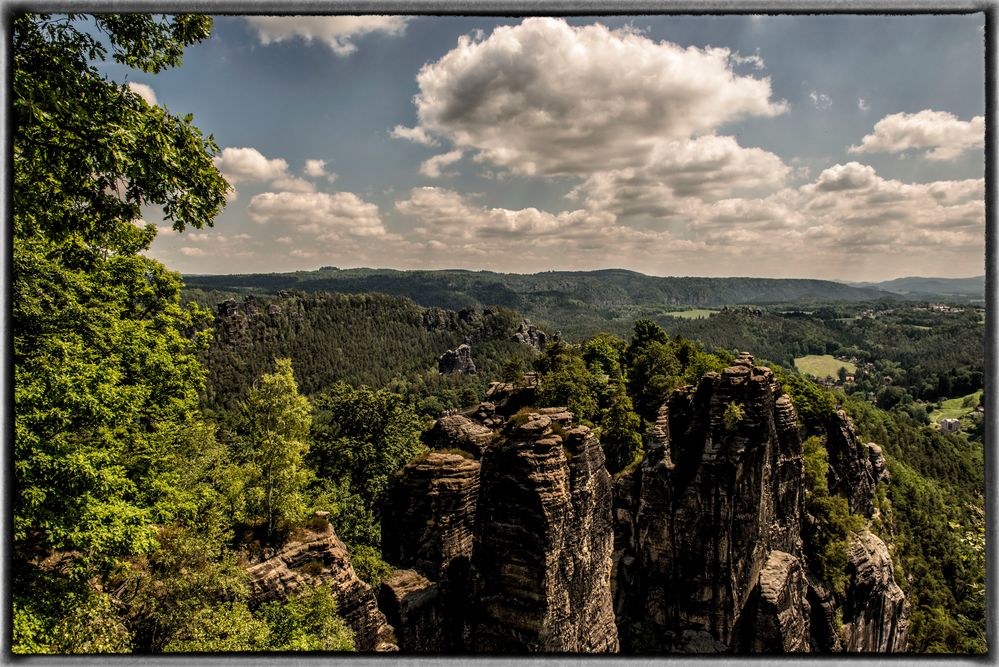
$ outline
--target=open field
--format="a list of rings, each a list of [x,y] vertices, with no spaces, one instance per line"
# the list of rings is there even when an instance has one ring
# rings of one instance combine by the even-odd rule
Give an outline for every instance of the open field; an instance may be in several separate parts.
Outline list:
[[[795,359],[795,366],[800,372],[814,376],[818,378],[829,376],[835,377],[841,367],[846,369],[848,373],[852,374],[856,372],[856,365],[850,362],[838,360],[831,355],[810,355]]]
[[[708,309],[691,309],[687,310],[665,313],[671,317],[675,317],[685,319],[702,319],[707,318],[719,311]]]
[[[978,391],[971,394],[946,400],[942,402],[941,408],[937,409],[930,413],[930,418],[933,423],[939,423],[940,420],[947,418],[960,418],[968,415],[972,413],[977,405],[983,391]],[[967,407],[963,406],[964,401],[970,396],[972,398],[971,405]]]

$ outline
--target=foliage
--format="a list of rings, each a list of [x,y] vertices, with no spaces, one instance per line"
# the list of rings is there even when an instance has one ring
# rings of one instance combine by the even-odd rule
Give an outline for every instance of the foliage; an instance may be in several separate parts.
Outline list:
[[[284,602],[271,602],[263,604],[254,614],[266,623],[269,629],[269,639],[266,649],[276,651],[354,651],[353,634],[337,612],[336,597],[327,584],[307,591]]]
[[[155,236],[154,226],[139,224],[142,206],[159,206],[176,230],[207,225],[221,209],[228,186],[211,162],[217,146],[194,127],[190,115],[180,119],[100,74],[95,63],[109,55],[120,64],[153,73],[179,64],[183,48],[208,37],[212,21],[201,16],[102,15],[89,19],[90,30],[80,29],[82,17],[23,14],[13,17],[10,45],[13,183],[11,205],[11,286],[14,381],[13,512],[14,652],[97,652],[125,650],[130,640],[107,587],[126,559],[155,549],[156,523],[187,512],[191,495],[183,489],[185,456],[176,433],[198,428],[195,413],[202,372],[194,354],[206,343],[207,313],[197,308],[179,307],[180,277],[142,254]]]
[[[378,549],[365,545],[352,545],[349,550],[352,566],[358,578],[367,583],[377,592],[381,584],[384,580],[391,576],[394,570],[390,564],[383,560]]]
[[[303,460],[309,449],[309,435],[311,424],[311,407],[307,399],[299,394],[290,359],[277,359],[275,363],[275,373],[263,375],[258,385],[249,391],[246,406],[248,430],[243,455],[248,473],[242,488],[247,497],[249,518],[263,518],[266,522],[268,539],[273,540],[278,522],[300,520],[305,514],[303,491],[308,481],[308,474]]]
[[[541,366],[547,369],[539,383],[538,394],[538,402],[540,406],[563,406],[572,411],[578,421],[591,423],[598,417],[599,405],[598,395],[605,383],[590,371],[585,362],[575,349],[563,344],[549,346]]]
[[[420,440],[422,423],[411,406],[400,396],[391,392],[361,387],[356,389],[346,384],[336,384],[328,392],[314,397],[315,415],[313,429],[313,446],[308,459],[318,478],[340,483],[347,479],[351,490],[359,495],[368,509],[378,515],[391,475],[426,449]]]
[[[742,405],[731,401],[726,407],[723,416],[723,424],[727,432],[735,432],[745,417],[745,412]]]
[[[610,391],[609,405],[602,413],[600,422],[601,426],[600,440],[606,457],[606,466],[609,472],[616,473],[624,469],[635,461],[642,453],[641,419],[633,410],[631,399],[625,390],[623,383],[619,382]]]
[[[846,568],[849,561],[848,543],[850,534],[860,532],[864,527],[864,518],[850,513],[848,503],[844,497],[830,495],[827,482],[828,466],[827,452],[821,439],[813,436],[803,443],[806,485],[805,490],[805,507],[807,514],[804,533],[810,566],[815,573],[829,583],[834,591],[842,595],[848,582]]]

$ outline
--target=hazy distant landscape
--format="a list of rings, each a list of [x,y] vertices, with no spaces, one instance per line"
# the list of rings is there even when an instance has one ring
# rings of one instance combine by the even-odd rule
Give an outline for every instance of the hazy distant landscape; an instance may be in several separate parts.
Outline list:
[[[985,423],[996,402],[985,362],[984,196],[984,14],[528,16],[34,14],[16,10],[9,20],[12,257],[10,279],[13,418],[5,444],[11,485],[7,655],[287,655],[327,660],[355,653],[419,656],[608,654],[721,658],[767,654],[987,654]]]

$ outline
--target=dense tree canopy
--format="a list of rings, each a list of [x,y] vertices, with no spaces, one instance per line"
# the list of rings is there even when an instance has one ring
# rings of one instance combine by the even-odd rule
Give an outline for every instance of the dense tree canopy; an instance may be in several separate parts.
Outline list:
[[[174,516],[174,472],[184,459],[176,446],[178,432],[197,428],[197,393],[202,377],[195,353],[204,343],[205,311],[179,307],[180,277],[139,253],[149,246],[156,229],[140,221],[142,205],[158,205],[177,230],[208,225],[223,206],[227,185],[211,162],[216,146],[185,119],[148,104],[129,89],[100,75],[95,64],[109,54],[119,63],[153,73],[179,64],[183,48],[208,37],[212,20],[199,16],[106,15],[90,18],[22,14],[13,18],[11,35],[13,158],[12,224],[13,258],[11,275],[15,412],[14,477],[15,645],[28,650],[110,650],[122,645],[124,633],[108,625],[107,596],[85,585],[92,576],[110,576],[125,557],[155,548],[155,524]],[[61,585],[47,585],[57,570]]]

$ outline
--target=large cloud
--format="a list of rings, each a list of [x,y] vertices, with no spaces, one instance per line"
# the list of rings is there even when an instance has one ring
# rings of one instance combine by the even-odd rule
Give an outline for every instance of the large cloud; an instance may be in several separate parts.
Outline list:
[[[944,249],[950,248],[984,252],[984,179],[922,183],[907,183],[881,177],[869,166],[851,162],[827,168],[813,182],[794,189],[784,189],[766,198],[722,200],[694,212],[692,229],[717,244],[758,243],[776,256],[812,256],[816,253],[839,254],[840,258],[864,256],[874,258],[890,255],[936,255],[938,259],[945,257]]]
[[[482,42],[466,36],[439,61],[423,66],[417,77],[420,91],[416,98],[418,123],[415,129],[398,128],[392,133],[426,143],[433,136],[445,137],[458,147],[476,150],[478,159],[524,174],[584,174],[640,166],[647,161],[659,142],[710,133],[723,124],[747,116],[773,116],[784,112],[787,104],[771,100],[770,79],[736,75],[732,69],[732,54],[728,49],[683,47],[665,41],[657,43],[629,29],[611,30],[600,24],[572,27],[559,18],[531,18],[514,27],[499,27]]]
[[[396,208],[402,213],[416,218],[423,224],[414,231],[420,236],[437,239],[441,238],[482,239],[495,238],[539,240],[543,237],[555,235],[566,237],[583,234],[588,235],[600,228],[614,222],[613,215],[579,210],[554,214],[531,207],[522,209],[488,208],[470,202],[467,197],[451,190],[434,187],[413,188],[408,199],[396,202]]]
[[[295,38],[302,38],[308,43],[317,40],[325,43],[338,55],[344,56],[354,52],[357,48],[351,38],[374,32],[396,35],[403,33],[408,18],[400,16],[370,15],[366,16],[264,16],[246,17],[247,21],[253,26],[261,43],[265,45]]]
[[[344,236],[363,237],[383,237],[386,232],[379,215],[378,207],[348,192],[329,193],[311,192],[266,192],[254,196],[246,209],[251,219],[261,224],[291,224],[297,226],[300,230],[327,238]]]
[[[587,206],[592,209],[611,211],[623,217],[638,216],[665,217],[683,213],[686,207],[685,198],[713,201],[752,191],[769,192],[783,185],[791,170],[777,155],[758,148],[742,148],[733,138],[708,135],[689,140],[668,141],[657,144],[646,163],[638,167],[595,173],[573,191],[573,195],[586,193]]]
[[[967,150],[982,147],[984,143],[984,116],[977,116],[968,121],[962,121],[949,112],[924,110],[914,114],[900,113],[887,116],[876,123],[873,133],[865,136],[859,145],[850,146],[848,150],[853,153],[898,153],[913,149],[930,149],[924,154],[928,160],[943,161],[954,160]]]
[[[288,164],[283,158],[268,159],[256,149],[251,147],[226,147],[220,154],[214,158],[214,164],[223,174],[230,183],[235,183],[253,181],[267,181],[287,177]]]

